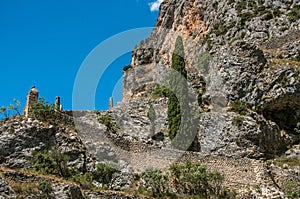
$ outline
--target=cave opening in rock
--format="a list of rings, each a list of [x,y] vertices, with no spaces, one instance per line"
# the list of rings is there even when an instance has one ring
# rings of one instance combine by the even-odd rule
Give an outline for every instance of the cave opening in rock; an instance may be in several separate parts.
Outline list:
[[[295,129],[298,122],[300,122],[300,99],[295,97],[287,97],[273,101],[269,104],[265,105],[262,113],[265,118],[274,122],[279,126],[281,130],[285,130],[287,133],[291,133],[294,134],[294,129]]]

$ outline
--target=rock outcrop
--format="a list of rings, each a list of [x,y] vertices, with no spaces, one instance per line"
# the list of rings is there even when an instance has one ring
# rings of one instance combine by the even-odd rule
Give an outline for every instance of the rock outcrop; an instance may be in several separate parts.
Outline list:
[[[68,164],[70,167],[75,166],[82,170],[86,170],[87,164],[91,164],[91,160],[85,147],[75,131],[67,127],[60,127],[56,125],[52,125],[29,118],[18,118],[2,123],[0,131],[0,163],[11,168],[27,169],[32,167],[32,163],[30,160],[34,152],[39,152],[52,150],[56,150],[68,156],[69,157]]]

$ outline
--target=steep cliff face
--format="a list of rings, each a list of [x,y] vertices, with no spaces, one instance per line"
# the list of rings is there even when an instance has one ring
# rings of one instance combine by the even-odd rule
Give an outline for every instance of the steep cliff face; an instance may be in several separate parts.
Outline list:
[[[299,7],[291,8],[292,1],[273,1],[263,0],[246,2],[242,1],[223,1],[179,0],[166,0],[161,4],[159,17],[151,36],[134,49],[132,59],[132,68],[124,72],[124,85],[123,102],[139,96],[150,96],[151,91],[155,85],[162,84],[168,75],[168,69],[171,63],[171,57],[177,36],[181,36],[184,42],[185,56],[191,87],[196,88],[201,87],[199,78],[204,77],[206,82],[206,92],[203,97],[208,104],[214,106],[214,99],[222,98],[223,106],[235,100],[243,100],[249,103],[250,110],[260,110],[266,118],[275,121],[283,130],[292,130],[299,119],[300,87],[299,81],[300,33]],[[288,119],[277,115],[289,115]]]

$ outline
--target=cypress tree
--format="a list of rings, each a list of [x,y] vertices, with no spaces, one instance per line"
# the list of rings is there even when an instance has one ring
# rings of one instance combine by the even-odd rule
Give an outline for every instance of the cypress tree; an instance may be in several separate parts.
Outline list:
[[[187,77],[187,72],[185,67],[184,50],[182,39],[181,37],[177,37],[174,51],[172,55],[172,60],[171,69],[169,80],[169,84],[171,92],[169,93],[168,106],[168,119],[169,137],[173,140],[173,144],[176,148],[185,150],[189,148],[191,144],[196,145],[193,143],[197,130],[197,121],[192,110],[189,106],[188,90]]]
[[[173,140],[180,128],[181,119],[184,109],[187,103],[187,81],[186,83],[187,76],[187,72],[185,68],[184,49],[182,39],[179,35],[177,38],[174,51],[172,55],[172,63],[171,67],[172,69],[170,73],[170,79],[169,83],[171,91],[169,95],[168,106],[168,120],[169,136]]]

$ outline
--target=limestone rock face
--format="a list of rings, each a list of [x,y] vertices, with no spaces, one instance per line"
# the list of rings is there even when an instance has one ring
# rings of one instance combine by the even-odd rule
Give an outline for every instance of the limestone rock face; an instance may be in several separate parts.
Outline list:
[[[75,185],[65,184],[59,184],[57,185],[52,187],[52,194],[54,198],[71,199],[84,199],[84,196],[83,196],[79,187]]]
[[[234,156],[243,156],[257,158],[283,153],[286,145],[296,143],[298,138],[292,135],[297,124],[300,120],[300,79],[299,75],[300,41],[300,19],[296,17],[290,1],[259,1],[255,0],[250,2],[236,1],[171,0],[166,0],[161,4],[159,16],[151,36],[133,50],[131,68],[124,73],[124,86],[123,101],[129,103],[142,96],[147,101],[151,97],[151,93],[154,87],[165,83],[168,76],[172,55],[177,37],[182,36],[184,46],[186,66],[188,73],[188,82],[191,92],[191,97],[201,91],[203,104],[211,113],[203,113],[203,107],[199,106],[201,112],[199,138],[201,146],[199,150],[206,153]],[[256,112],[243,118],[242,126],[238,128],[231,123],[235,116],[226,112],[231,103],[237,100],[247,103],[248,110]],[[268,144],[271,142],[277,143],[277,148]],[[209,120],[216,120],[215,124]],[[137,125],[132,129],[138,129]],[[240,144],[238,140],[244,140]]]
[[[208,155],[211,154],[229,157],[240,158],[246,157],[251,158],[258,159],[266,157],[273,157],[274,154],[283,153],[288,145],[290,144],[290,140],[286,139],[280,134],[279,127],[274,122],[266,121],[263,117],[259,116],[254,113],[254,117],[244,116],[240,116],[235,113],[216,113],[207,113],[202,116],[200,120],[200,129],[198,135],[199,142],[201,147],[201,152]],[[237,118],[241,120],[236,123]]]
[[[3,199],[11,199],[16,198],[16,196],[14,192],[7,182],[2,178],[0,178],[0,198]]]
[[[132,68],[124,73],[124,85],[123,102],[137,96],[147,96],[155,83],[159,84],[167,75],[167,70],[170,66],[172,54],[177,35],[182,37],[185,49],[185,58],[190,76],[194,73],[199,73],[207,77],[219,79],[219,83],[227,82],[223,90],[229,100],[246,97],[255,104],[262,93],[258,88],[252,93],[250,89],[255,89],[254,83],[258,87],[261,81],[265,86],[263,92],[272,92],[270,97],[280,98],[288,93],[279,90],[287,85],[282,86],[278,82],[285,76],[293,82],[286,82],[289,86],[284,89],[293,95],[297,92],[299,79],[297,73],[293,76],[289,73],[279,74],[277,69],[290,68],[293,72],[295,67],[299,67],[299,62],[295,62],[299,56],[299,20],[292,20],[291,2],[285,1],[251,1],[251,3],[235,1],[228,1],[178,0],[163,1],[157,22],[151,36],[134,49],[132,60]],[[204,53],[209,53],[212,59],[205,66],[205,72],[201,66]],[[277,53],[281,60],[274,60],[270,54]],[[291,59],[291,63],[286,63],[284,59]],[[274,81],[278,84],[272,85]],[[212,88],[215,93],[216,88]]]
[[[82,169],[86,167],[88,162],[90,162],[85,146],[81,143],[81,139],[76,134],[76,132],[71,132],[71,130],[67,128],[62,128],[58,126],[46,124],[29,118],[15,118],[17,119],[10,120],[1,124],[0,133],[0,163],[9,167],[12,168],[28,169],[32,167],[30,160],[34,152],[42,152],[45,150],[51,150],[56,149],[69,157],[68,163],[70,167],[73,165]]]

